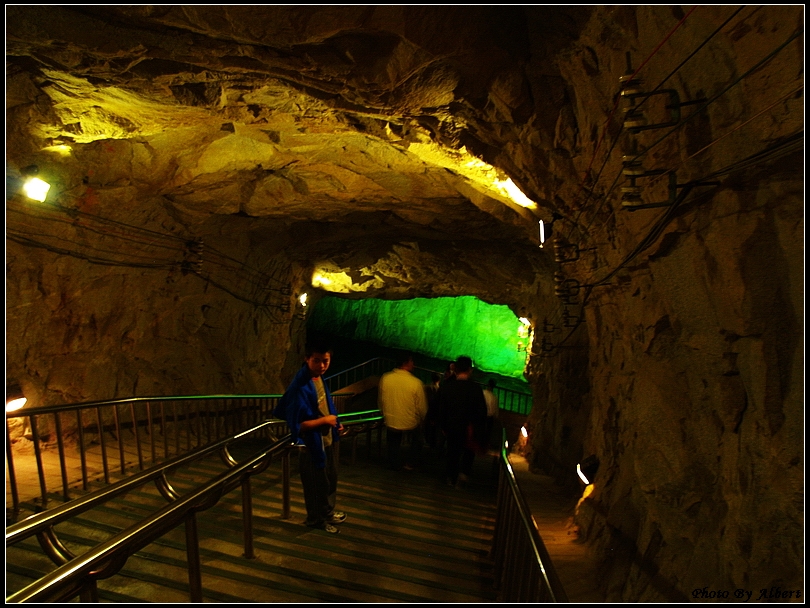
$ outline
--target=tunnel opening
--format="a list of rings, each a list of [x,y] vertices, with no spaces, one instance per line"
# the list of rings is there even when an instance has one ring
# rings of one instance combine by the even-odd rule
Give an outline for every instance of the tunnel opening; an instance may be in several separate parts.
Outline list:
[[[307,322],[307,331],[320,332],[386,347],[412,351],[439,360],[451,361],[461,355],[471,356],[476,368],[485,373],[496,374],[526,383],[523,377],[530,330],[507,306],[489,304],[473,296],[387,300],[375,298],[351,299],[325,295],[313,308]]]
[[[307,338],[324,337],[335,347],[334,371],[338,372],[375,357],[396,358],[397,352],[408,351],[414,353],[416,363],[420,368],[441,372],[460,355],[471,356],[476,370],[476,380],[484,383],[493,378],[502,387],[526,393],[530,393],[530,387],[523,375],[526,359],[526,349],[531,337],[531,331],[507,306],[490,304],[472,296],[387,300],[376,298],[352,299],[329,295],[319,299],[307,316]]]

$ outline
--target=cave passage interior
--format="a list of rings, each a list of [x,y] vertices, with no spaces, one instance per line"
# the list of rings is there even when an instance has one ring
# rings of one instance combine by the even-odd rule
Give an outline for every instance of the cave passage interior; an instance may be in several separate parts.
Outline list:
[[[449,360],[468,353],[482,370],[524,381],[533,398],[526,459],[564,486],[579,489],[576,466],[590,458],[601,463],[575,516],[579,534],[603,563],[601,586],[608,601],[689,601],[695,588],[803,591],[804,545],[804,88],[803,6],[542,6],[6,5],[6,379],[20,386],[33,406],[154,394],[280,394],[302,362],[307,326]],[[32,177],[49,184],[36,201],[21,188]]]

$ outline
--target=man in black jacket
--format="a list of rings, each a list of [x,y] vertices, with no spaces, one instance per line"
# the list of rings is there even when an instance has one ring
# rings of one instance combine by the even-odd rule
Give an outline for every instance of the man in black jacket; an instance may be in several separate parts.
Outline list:
[[[465,481],[471,472],[477,445],[483,440],[487,413],[486,404],[482,388],[471,379],[473,370],[471,357],[461,356],[454,363],[456,377],[454,381],[445,383],[441,388],[439,397],[441,425],[446,437],[447,447],[447,484],[453,486]]]

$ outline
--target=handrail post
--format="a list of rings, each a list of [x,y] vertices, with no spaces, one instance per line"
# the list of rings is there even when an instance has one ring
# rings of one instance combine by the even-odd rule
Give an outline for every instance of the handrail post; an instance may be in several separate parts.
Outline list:
[[[290,515],[290,459],[291,447],[284,450],[282,457],[282,519],[289,519]]]
[[[60,417],[58,412],[55,412],[54,415],[59,457],[60,470],[61,474],[64,500],[66,501],[70,500],[66,463],[64,439],[62,431]]]
[[[153,426],[154,424],[152,413],[151,404],[148,400],[145,404],[147,416],[147,420],[146,427],[148,431],[150,441],[151,455],[151,461],[153,464],[157,461],[156,450],[155,435]]]
[[[80,593],[80,602],[85,603],[99,603],[97,580],[93,579],[89,579],[82,587]]]
[[[87,491],[88,485],[88,472],[87,467],[84,434],[81,409],[76,410],[77,418],[78,444],[79,446],[82,477],[82,489]]]
[[[163,435],[164,451],[164,460],[169,458],[168,431],[167,426],[165,410],[164,401],[160,401],[160,420],[161,434]]]
[[[242,481],[243,522],[244,547],[245,549],[244,557],[248,559],[255,558],[253,543],[253,532],[252,501],[250,476],[248,475]]]
[[[192,511],[185,521],[186,543],[190,591],[190,602],[201,603],[203,600],[202,592],[201,569],[198,532],[197,529],[196,514]]]
[[[96,407],[97,424],[98,426],[99,440],[104,478],[105,483],[109,485],[110,483],[110,478],[105,439],[104,434],[103,418],[102,416],[101,407]]]
[[[135,409],[135,401],[130,402],[130,410],[132,421],[132,428],[135,438],[139,470],[144,471],[144,464],[140,437],[138,429],[138,421]]]
[[[20,511],[19,505],[20,503],[13,457],[12,445],[8,418],[6,418],[6,462],[8,471],[12,500],[12,516],[15,521]],[[8,518],[8,506],[7,508],[7,520]]]
[[[33,415],[30,418],[32,437],[35,456],[39,478],[39,482],[42,501],[42,509],[47,508],[48,502],[44,468],[41,451],[40,440],[37,425],[37,417]]]

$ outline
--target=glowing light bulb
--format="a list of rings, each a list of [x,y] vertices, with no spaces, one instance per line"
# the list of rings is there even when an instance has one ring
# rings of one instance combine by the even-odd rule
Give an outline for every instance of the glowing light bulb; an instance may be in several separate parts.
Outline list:
[[[50,187],[48,183],[36,177],[32,177],[27,180],[23,186],[23,190],[28,197],[39,202],[44,202]]]
[[[11,412],[16,411],[20,409],[24,406],[28,399],[24,397],[13,399],[7,402],[6,409],[7,412]]]

